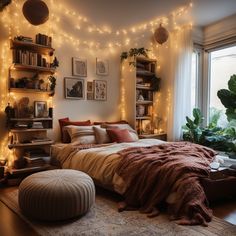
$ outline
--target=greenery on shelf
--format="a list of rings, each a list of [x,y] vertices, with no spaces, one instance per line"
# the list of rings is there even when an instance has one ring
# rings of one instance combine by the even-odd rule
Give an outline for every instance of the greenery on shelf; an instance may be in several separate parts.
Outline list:
[[[228,83],[229,89],[230,90],[220,89],[217,94],[221,101],[223,105],[227,108],[226,113],[229,122],[225,128],[218,126],[218,122],[220,118],[220,113],[222,112],[216,109],[212,110],[209,125],[203,128],[203,122],[204,118],[199,108],[193,108],[193,120],[187,116],[186,119],[187,123],[182,127],[183,131],[183,138],[184,140],[210,147],[216,150],[227,152],[231,158],[236,158],[236,75],[232,75]]]
[[[143,48],[132,48],[127,52],[122,52],[120,58],[121,58],[121,62],[122,61],[128,58],[129,57],[133,58],[133,61],[129,62],[130,65],[136,66],[136,65],[135,61],[137,56],[141,56],[142,55],[146,57],[148,57],[148,54],[147,53],[149,50],[142,47]]]

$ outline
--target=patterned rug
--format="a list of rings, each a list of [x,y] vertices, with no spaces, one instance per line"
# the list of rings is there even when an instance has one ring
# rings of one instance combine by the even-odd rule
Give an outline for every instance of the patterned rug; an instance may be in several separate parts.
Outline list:
[[[160,216],[153,218],[147,218],[147,216],[136,211],[126,211],[119,213],[117,210],[117,200],[113,197],[98,193],[96,197],[96,203],[86,215],[78,219],[68,222],[52,223],[38,222],[30,220],[23,216],[18,206],[18,190],[13,190],[13,191],[1,194],[0,199],[3,202],[11,209],[15,212],[35,230],[39,235],[46,236],[75,236],[79,235],[83,236],[106,236],[110,235],[121,236],[139,236],[143,235],[168,236],[213,236],[217,235],[224,236],[236,236],[236,226],[215,217],[208,227],[196,226],[181,226],[169,221],[166,215],[162,214]]]

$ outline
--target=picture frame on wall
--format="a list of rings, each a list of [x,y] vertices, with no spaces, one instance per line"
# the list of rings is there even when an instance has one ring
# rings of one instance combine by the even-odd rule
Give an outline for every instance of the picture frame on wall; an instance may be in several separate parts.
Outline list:
[[[108,75],[109,73],[109,61],[107,60],[102,59],[98,58],[96,58],[96,74],[99,75]]]
[[[84,99],[84,80],[82,79],[69,77],[65,77],[64,80],[65,98],[68,99]]]
[[[72,59],[72,75],[74,76],[87,77],[87,60],[85,59],[74,57]]]
[[[43,117],[47,117],[48,114],[47,109],[47,102],[45,101],[34,101],[34,116],[37,118]]]
[[[107,100],[107,81],[103,80],[94,80],[94,100],[105,101]]]
[[[93,81],[87,81],[87,100],[94,100],[94,85]]]

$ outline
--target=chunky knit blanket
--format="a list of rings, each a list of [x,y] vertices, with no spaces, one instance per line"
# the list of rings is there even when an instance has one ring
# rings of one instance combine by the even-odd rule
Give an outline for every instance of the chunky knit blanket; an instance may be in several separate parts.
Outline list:
[[[198,179],[209,176],[209,165],[217,153],[211,149],[199,145],[186,142],[174,142],[172,143],[166,143],[149,147],[131,148],[126,149],[119,152],[122,158],[117,168],[116,172],[126,183],[128,187],[125,193],[125,201],[121,204],[119,210],[123,210],[128,207],[137,208],[153,216],[157,215],[159,206],[168,199],[170,203],[168,209],[172,220],[176,220],[178,224],[192,225],[197,224],[207,225],[212,219],[212,212],[208,207],[208,203],[203,189]]]

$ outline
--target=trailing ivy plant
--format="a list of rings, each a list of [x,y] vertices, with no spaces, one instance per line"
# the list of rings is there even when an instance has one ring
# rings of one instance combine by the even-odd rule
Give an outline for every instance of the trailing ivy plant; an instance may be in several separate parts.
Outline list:
[[[127,52],[122,52],[120,58],[121,58],[121,62],[122,61],[128,58],[129,57],[133,58],[133,61],[129,62],[129,66],[130,65],[136,66],[136,57],[139,56],[144,55],[142,56],[148,57],[147,51],[148,52],[149,50],[144,48],[144,47],[140,48],[132,48]]]

